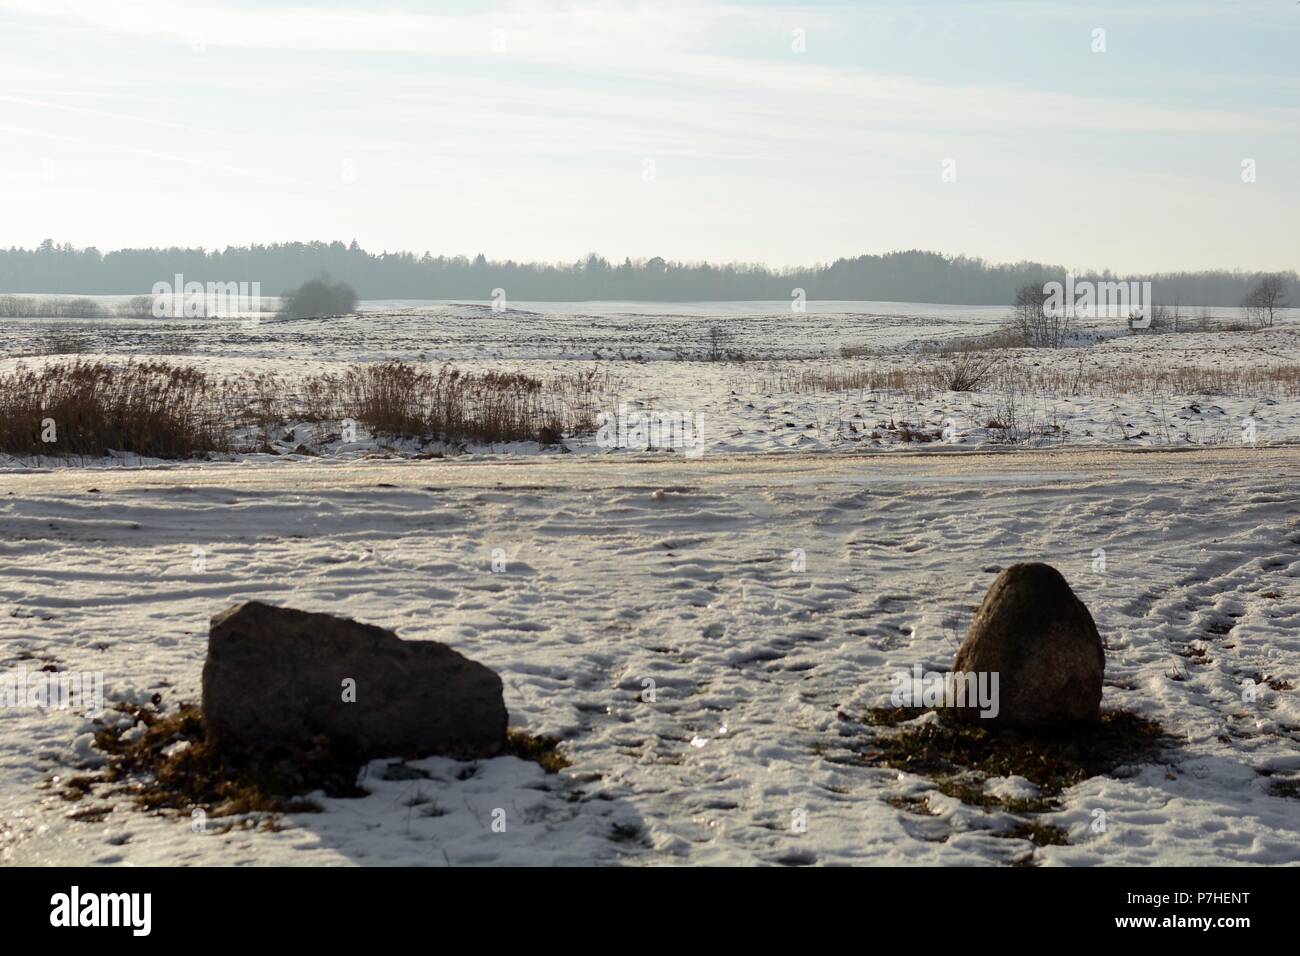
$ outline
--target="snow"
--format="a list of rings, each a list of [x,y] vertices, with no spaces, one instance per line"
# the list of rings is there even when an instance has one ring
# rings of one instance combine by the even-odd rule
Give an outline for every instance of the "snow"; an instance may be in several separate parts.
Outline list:
[[[3,325],[11,350],[0,361],[0,375],[18,365],[71,359],[37,354],[51,325],[79,329],[86,360],[152,355],[196,365],[221,378],[273,374],[291,383],[308,375],[335,372],[350,362],[395,358],[430,364],[450,362],[467,371],[597,371],[603,408],[699,418],[708,454],[983,448],[1009,441],[1043,446],[1240,444],[1247,432],[1256,444],[1300,442],[1300,374],[1292,386],[1203,395],[1169,390],[1126,392],[1108,386],[1072,387],[1076,375],[1121,379],[1131,369],[1176,368],[1252,372],[1300,365],[1300,323],[1253,331],[1130,335],[1110,319],[1081,323],[1080,344],[1062,349],[1012,349],[1001,361],[1041,383],[1025,391],[991,383],[979,391],[868,389],[829,391],[794,386],[802,376],[893,369],[913,374],[951,361],[917,349],[993,331],[1006,316],[1006,309],[881,303],[810,303],[808,313],[779,312],[780,304],[746,303],[670,306],[659,304],[518,304],[500,315],[487,306],[446,303],[392,310],[392,303],[368,303],[361,317],[320,320],[267,319],[250,329],[237,320],[117,320],[80,323],[8,320]],[[339,422],[289,422],[290,440],[271,435],[275,453],[242,453],[232,457],[261,465],[280,458],[292,460],[300,442],[328,458],[353,459],[380,454],[413,455],[430,451],[419,443],[383,441],[360,429],[357,442],[339,441]],[[453,449],[479,456],[517,456],[545,451],[532,442]],[[706,362],[709,329],[717,326],[742,362]],[[618,454],[639,449],[603,447],[593,435],[567,437],[564,450],[581,454]],[[159,465],[125,456],[80,465]],[[0,468],[59,464],[0,457]],[[1013,413],[1017,421],[1012,434],[993,426]],[[1231,310],[1216,310],[1216,321],[1240,320]],[[840,349],[865,349],[846,359]]]
[[[397,310],[389,304],[363,321],[191,329],[195,361],[223,374],[302,374],[372,357],[454,358],[460,366],[536,369],[596,361],[621,383],[618,398],[701,412],[711,432],[704,456],[602,449],[589,439],[569,440],[569,455],[525,446],[475,449],[457,458],[418,460],[369,438],[319,457],[263,454],[207,463],[0,461],[0,668],[102,673],[109,701],[197,702],[209,616],[235,601],[255,598],[393,627],[402,638],[439,640],[501,672],[512,726],[561,738],[571,766],[555,775],[523,760],[372,762],[359,799],[314,798],[326,812],[286,814],[276,828],[139,812],[122,793],[63,801],[56,785],[96,760],[93,719],[67,710],[0,707],[0,859],[9,864],[973,864],[1114,865],[1300,863],[1300,807],[1276,788],[1300,777],[1300,515],[1294,501],[1300,466],[1300,406],[1290,397],[1035,395],[1067,425],[1065,439],[1003,446],[979,423],[988,393],[939,393],[924,402],[876,391],[830,396],[873,426],[886,416],[939,426],[956,417],[959,441],[852,440],[823,423],[798,438],[775,426],[819,396],[766,388],[793,368],[845,369],[839,345],[878,341],[881,363],[916,363],[915,341],[989,330],[1005,310],[912,307],[858,304],[791,317],[748,304],[711,310],[657,306],[536,311],[538,328],[449,304]],[[1041,821],[1066,830],[1069,845],[1040,847],[1005,835],[1021,817],[940,795],[929,778],[854,761],[868,731],[849,717],[888,702],[896,671],[946,670],[977,604],[1000,567],[1040,559],[1058,566],[1091,610],[1109,647],[1103,705],[1155,718],[1177,741],[1161,759],[1076,784]],[[1262,332],[1100,337],[1094,344],[1024,355],[1030,363],[1254,366],[1297,361],[1296,326]],[[745,364],[675,360],[712,320],[735,323]],[[1011,800],[1034,796],[1030,782],[1013,777],[985,783],[986,794]],[[134,327],[95,346],[120,359],[153,330]],[[35,323],[16,323],[1,370],[20,360]],[[1239,418],[1254,417],[1259,441],[1242,444]],[[109,809],[103,819],[71,816],[89,806]],[[658,360],[617,359],[619,346]]]
[[[1294,450],[1233,448],[1177,452],[1059,452],[861,457],[533,459],[531,463],[430,461],[254,468],[220,465],[96,474],[97,495],[76,469],[10,476],[0,501],[1,639],[11,668],[20,656],[73,671],[103,670],[110,695],[196,701],[208,615],[236,600],[258,598],[395,627],[403,638],[441,640],[502,673],[512,725],[562,737],[572,766],[554,777],[512,757],[463,766],[437,758],[416,763],[429,777],[384,781],[383,760],[369,767],[362,800],[321,800],[326,813],[290,815],[276,833],[139,814],[120,796],[102,823],[67,819],[77,808],[39,784],[77,771],[80,716],[2,710],[4,857],[10,863],[740,863],[996,863],[1029,852],[1029,843],[992,836],[1012,818],[937,795],[926,778],[837,761],[863,730],[836,717],[887,702],[895,670],[945,669],[960,629],[1000,565],[1039,558],[1058,565],[1094,613],[1110,647],[1104,704],[1157,718],[1180,742],[1162,762],[1075,786],[1049,821],[1068,830],[1070,845],[1037,849],[1038,863],[1300,862],[1295,799],[1270,795],[1269,784],[1299,772],[1300,711],[1291,692],[1271,689],[1266,680],[1297,682],[1300,619]],[[888,798],[929,794],[926,817],[894,808]],[[1209,649],[1200,663],[1180,655],[1193,642]],[[1242,702],[1247,676],[1260,685],[1255,703]],[[1012,779],[989,784],[1004,796],[1023,788]],[[1106,811],[1107,831],[1092,833],[1095,808]],[[504,572],[491,571],[495,548],[508,555]],[[505,810],[505,833],[491,830],[495,809]],[[804,549],[806,570],[793,571],[793,550]],[[205,570],[194,571],[193,548],[205,550]],[[806,813],[806,833],[791,828],[798,810]]]

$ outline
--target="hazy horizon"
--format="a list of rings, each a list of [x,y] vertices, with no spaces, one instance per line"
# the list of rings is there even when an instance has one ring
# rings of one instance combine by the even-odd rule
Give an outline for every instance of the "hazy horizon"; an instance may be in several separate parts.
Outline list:
[[[684,263],[658,257],[612,263],[596,254],[568,263],[537,263],[375,251],[341,241],[277,244],[206,251],[199,249],[80,250],[48,240],[35,249],[0,248],[0,293],[130,294],[147,292],[161,283],[256,283],[271,296],[322,275],[341,281],[365,299],[493,300],[682,302],[807,300],[923,302],[977,305],[1009,304],[1022,287],[1069,280],[1149,280],[1153,302],[1169,305],[1238,306],[1261,276],[1257,273],[1217,271],[1140,274],[1073,273],[1060,265],[1028,261],[999,265],[979,259],[956,259],[917,249],[792,269],[772,269],[756,264]],[[1286,289],[1298,282],[1294,270],[1281,273]]]
[[[1292,270],[1300,199],[1300,77],[1293,54],[1300,40],[1300,5],[1272,2],[1099,4],[1020,2],[829,4],[450,3],[433,13],[406,1],[374,8],[341,0],[263,3],[0,0],[0,183],[6,213],[0,245],[32,247],[47,237],[102,249],[171,246],[217,248],[341,233],[368,248],[483,253],[491,260],[571,262],[595,250],[613,262],[659,255],[684,261],[761,262],[779,269],[898,249],[924,249],[996,262],[1047,261],[1080,271]]]
[[[1228,263],[1191,267],[1175,265],[1167,269],[1121,268],[1105,263],[1066,264],[1033,255],[1013,260],[1004,260],[982,255],[977,251],[953,252],[941,249],[900,246],[876,249],[848,249],[827,258],[778,263],[758,260],[731,259],[715,256],[694,258],[656,251],[639,255],[613,256],[596,247],[574,257],[559,256],[528,258],[490,255],[484,250],[442,249],[431,247],[397,247],[382,244],[375,246],[357,243],[367,254],[424,257],[472,262],[481,255],[491,264],[513,263],[521,266],[555,268],[569,267],[595,257],[616,266],[626,261],[639,265],[659,257],[666,262],[686,266],[708,265],[717,268],[754,268],[782,274],[825,268],[835,263],[866,257],[885,257],[914,253],[982,263],[992,268],[1028,265],[1078,276],[1099,275],[1132,276],[1220,273],[1250,275],[1269,273],[1300,273],[1300,255],[1293,263],[1269,267],[1238,263]],[[52,243],[57,250],[71,246],[77,252],[95,250],[104,255],[175,250],[210,254],[280,245],[350,246],[356,238],[303,239],[291,237],[284,239],[253,239],[237,243],[206,244],[198,243],[173,245],[160,243],[107,247],[91,243],[73,243],[58,236],[42,236],[38,243],[0,243],[0,250],[37,251],[44,243]]]

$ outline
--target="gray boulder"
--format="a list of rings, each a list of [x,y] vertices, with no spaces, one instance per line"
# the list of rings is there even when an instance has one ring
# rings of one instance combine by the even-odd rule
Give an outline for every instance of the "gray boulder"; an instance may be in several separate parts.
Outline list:
[[[1057,570],[1043,563],[1022,563],[1007,568],[994,580],[956,656],[954,672],[998,674],[999,707],[993,723],[1033,729],[1098,720],[1105,660],[1101,638],[1090,613]],[[969,707],[956,713],[964,719],[979,720],[978,712]]]
[[[361,757],[445,755],[482,758],[500,753],[505,745],[507,718],[500,677],[492,670],[435,641],[402,641],[392,631],[335,616],[276,607],[255,601],[234,605],[211,618],[208,652],[202,675],[202,705],[210,744],[252,751],[277,747],[307,747],[323,734],[334,748]]]

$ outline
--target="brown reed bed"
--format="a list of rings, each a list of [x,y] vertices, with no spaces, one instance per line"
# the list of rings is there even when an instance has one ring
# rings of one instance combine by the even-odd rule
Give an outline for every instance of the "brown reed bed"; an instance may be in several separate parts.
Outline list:
[[[609,380],[594,368],[543,377],[496,371],[468,373],[449,365],[435,368],[395,361],[352,365],[340,372],[293,378],[267,374],[218,378],[195,367],[164,360],[118,363],[78,359],[19,366],[0,376],[0,452],[21,456],[102,456],[112,452],[130,452],[149,457],[180,459],[216,452],[249,451],[266,446],[269,431],[286,423],[352,421],[371,435],[460,445],[536,440],[544,444],[591,430]]]
[[[120,366],[100,361],[73,360],[36,367],[21,366],[0,377],[0,451],[22,456],[103,456],[114,450],[161,458],[187,458],[199,453],[226,449],[226,431],[218,415],[216,388],[208,376],[196,369],[164,362],[130,362]]]

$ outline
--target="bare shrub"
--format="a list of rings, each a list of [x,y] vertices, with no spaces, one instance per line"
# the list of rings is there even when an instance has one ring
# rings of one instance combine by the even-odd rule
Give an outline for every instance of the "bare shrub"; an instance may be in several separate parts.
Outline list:
[[[990,356],[984,353],[971,352],[959,354],[941,370],[945,379],[944,384],[949,391],[962,392],[978,391],[998,362],[997,356]]]
[[[283,293],[280,316],[290,318],[304,318],[345,315],[354,312],[358,303],[357,293],[346,283],[333,281],[328,275],[322,275],[305,283],[297,289]]]
[[[459,416],[449,413],[454,399],[455,373],[448,382],[445,374],[437,382],[426,372],[401,362],[384,363],[351,367],[343,377],[339,391],[344,417],[363,423],[375,433],[396,436],[413,436],[440,425],[442,430]]]
[[[324,421],[334,416],[336,396],[336,379],[329,375],[310,376],[302,382],[299,394],[300,403],[299,412],[302,418],[308,421]]]
[[[1131,332],[1163,333],[1168,332],[1177,332],[1181,323],[1181,312],[1177,305],[1170,307],[1162,303],[1156,303],[1151,306],[1151,312],[1149,322],[1145,328],[1139,327],[1130,322],[1129,328]]]
[[[550,424],[549,417],[539,413],[535,400],[542,387],[540,380],[528,376],[489,372],[481,375],[465,374],[452,366],[444,366],[436,372],[398,361],[352,366],[342,377],[324,384],[324,394],[332,394],[334,406],[342,413],[339,417],[350,418],[365,425],[372,433],[385,436],[492,442],[525,440],[537,437],[542,427]]]
[[[720,326],[715,324],[710,326],[706,333],[704,357],[709,362],[732,361],[744,361],[744,355],[740,351],[730,348],[733,337]]]
[[[1008,384],[994,408],[994,412],[985,424],[990,433],[990,438],[992,442],[1013,444],[1022,440],[1026,437],[1021,427],[1020,416],[1020,405],[1014,384]]]

